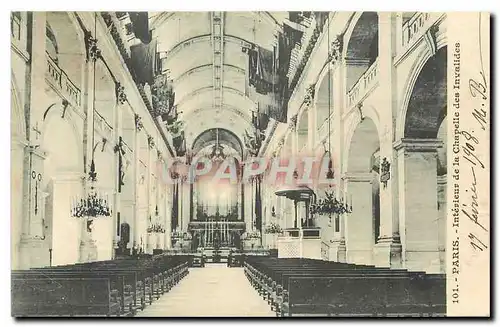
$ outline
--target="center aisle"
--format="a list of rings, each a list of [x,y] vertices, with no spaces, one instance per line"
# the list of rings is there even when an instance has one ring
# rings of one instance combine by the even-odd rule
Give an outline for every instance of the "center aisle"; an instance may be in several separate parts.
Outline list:
[[[227,268],[225,264],[208,264],[203,268],[190,268],[190,273],[178,284],[171,290],[142,311],[138,311],[136,317],[205,317],[209,316],[216,317],[242,317],[246,316],[263,317],[275,317],[275,313],[271,310],[269,305],[258,294],[252,287],[245,276],[243,268]]]

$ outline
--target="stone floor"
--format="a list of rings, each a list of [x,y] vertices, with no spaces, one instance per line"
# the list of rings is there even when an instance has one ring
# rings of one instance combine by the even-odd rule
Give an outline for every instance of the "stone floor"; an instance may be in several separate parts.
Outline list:
[[[271,310],[269,306],[250,285],[244,274],[243,268],[227,268],[225,264],[208,264],[203,268],[190,268],[190,273],[177,285],[169,292],[165,294],[142,311],[138,312],[136,316],[141,317],[238,317],[250,316],[259,317],[275,317],[275,313]]]

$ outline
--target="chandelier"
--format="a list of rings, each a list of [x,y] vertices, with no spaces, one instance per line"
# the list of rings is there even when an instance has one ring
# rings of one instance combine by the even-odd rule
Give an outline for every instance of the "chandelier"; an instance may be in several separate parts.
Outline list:
[[[345,203],[343,199],[338,199],[333,191],[325,191],[325,195],[323,198],[313,202],[310,206],[310,212],[314,215],[327,216],[331,219],[332,215],[338,215],[352,213],[352,200]],[[330,77],[331,71],[329,68],[328,73],[328,150],[325,146],[325,151],[329,158],[328,170],[325,177],[329,180],[334,180],[334,175],[333,164],[331,154],[331,75]],[[328,27],[328,40],[327,44],[330,44],[329,37],[329,33],[330,29]],[[330,58],[330,47],[328,50]],[[330,183],[329,187],[331,190],[332,186]]]
[[[315,203],[311,204],[310,209],[312,214],[325,215],[330,216],[334,214],[343,214],[352,212],[352,203],[344,203],[342,199],[338,200],[335,196],[334,192],[330,192],[326,191],[324,199],[320,199]]]
[[[226,158],[226,156],[223,151],[223,147],[220,145],[219,140],[219,136],[218,129],[216,129],[216,142],[214,146],[212,147],[212,151],[208,156],[209,159],[213,161],[224,161]]]
[[[79,200],[74,200],[71,207],[71,213],[72,217],[81,218],[86,218],[107,217],[111,216],[112,211],[110,207],[107,194],[105,198],[100,194],[96,192],[95,187],[95,183],[97,180],[97,174],[95,171],[95,165],[93,160],[92,160],[90,172],[89,173],[90,189],[86,197]]]
[[[165,228],[162,224],[157,221],[159,218],[158,208],[156,205],[155,212],[156,221],[155,223],[150,223],[149,227],[147,229],[147,233],[161,233],[161,234],[165,233]],[[151,222],[151,218],[150,217],[150,222]]]
[[[92,141],[93,147],[88,181],[90,185],[88,193],[83,198],[74,200],[73,199],[70,211],[72,217],[93,219],[99,217],[109,217],[112,213],[107,195],[105,197],[96,191],[97,173],[95,167],[94,154],[98,144],[94,145],[95,131],[95,122],[94,115],[91,116],[92,122]],[[95,82],[94,85],[92,113],[95,113]],[[93,78],[96,79],[96,60],[93,60],[94,69],[93,70],[94,74]]]

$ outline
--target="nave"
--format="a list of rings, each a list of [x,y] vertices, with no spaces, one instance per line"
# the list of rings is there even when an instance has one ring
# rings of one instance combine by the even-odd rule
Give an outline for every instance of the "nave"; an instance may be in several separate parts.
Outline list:
[[[446,275],[352,264],[302,258],[281,258],[263,255],[239,255],[237,268],[231,267],[236,255],[230,254],[228,263],[212,262],[195,269],[196,257],[158,255],[151,257],[115,260],[13,271],[12,278],[12,314],[16,317],[49,316],[84,317],[262,317],[320,316],[341,317],[346,316],[383,317],[392,316],[413,317],[444,316],[446,312]]]
[[[239,267],[228,268],[225,263],[210,263],[204,268],[190,268],[190,273],[179,284],[153,304],[137,314],[137,317],[252,317],[276,317],[274,313],[269,306],[250,285],[244,274],[243,268]]]

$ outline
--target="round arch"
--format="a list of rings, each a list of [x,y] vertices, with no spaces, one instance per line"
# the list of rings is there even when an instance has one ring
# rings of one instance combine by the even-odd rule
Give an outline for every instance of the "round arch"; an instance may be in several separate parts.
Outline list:
[[[380,127],[380,121],[379,116],[376,110],[371,106],[362,106],[362,117],[360,112],[355,113],[351,113],[344,124],[345,135],[344,148],[345,150],[343,160],[343,172],[349,171],[349,153],[354,135],[359,125],[368,119],[374,124],[376,133],[372,135],[378,140],[382,139]]]
[[[47,154],[45,161],[45,175],[53,173],[60,171],[65,171],[75,173],[83,172],[83,159],[84,155],[82,138],[80,134],[81,129],[77,121],[80,117],[68,110],[62,119],[60,115],[63,109],[62,104],[54,104],[52,110],[48,111],[41,128],[41,142],[42,148]],[[43,180],[48,181],[48,178]]]
[[[319,77],[317,85],[316,93],[314,99],[314,106],[316,113],[316,125],[318,131],[321,127],[328,119],[333,113],[333,81],[331,80],[333,71],[331,65],[326,65]]]
[[[406,119],[408,114],[409,104],[413,94],[413,91],[417,83],[417,81],[428,61],[433,58],[433,54],[428,47],[424,47],[426,48],[420,52],[412,67],[404,88],[403,87],[402,104],[396,121],[395,140],[401,139],[405,137],[405,133]],[[436,55],[444,48],[448,48],[446,42],[442,41],[438,42],[437,46]]]
[[[349,91],[370,66],[373,64],[378,57],[378,12],[363,12],[356,13],[345,35],[344,41],[343,58],[354,63],[346,66],[346,89]]]
[[[194,155],[201,150],[207,146],[205,145],[215,140],[217,131],[219,134],[219,142],[226,144],[235,150],[243,157],[244,148],[242,143],[239,137],[233,132],[227,129],[221,128],[212,128],[204,131],[199,134],[194,140],[191,145],[191,149]]]

